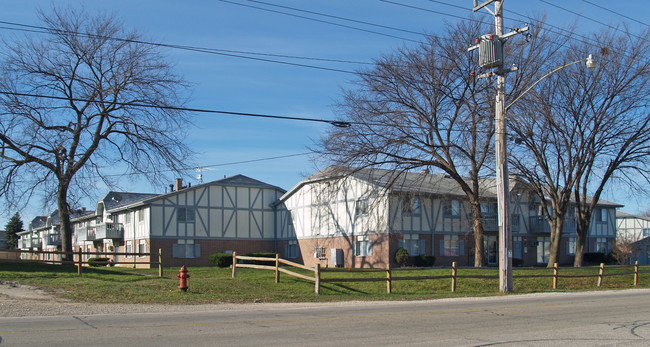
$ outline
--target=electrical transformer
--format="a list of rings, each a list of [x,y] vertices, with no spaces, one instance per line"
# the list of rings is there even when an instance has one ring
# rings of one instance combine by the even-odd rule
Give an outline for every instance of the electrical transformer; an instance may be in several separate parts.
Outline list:
[[[487,35],[483,35],[480,39],[479,46],[479,65],[483,68],[490,68],[499,67],[503,65],[503,41],[491,33]]]

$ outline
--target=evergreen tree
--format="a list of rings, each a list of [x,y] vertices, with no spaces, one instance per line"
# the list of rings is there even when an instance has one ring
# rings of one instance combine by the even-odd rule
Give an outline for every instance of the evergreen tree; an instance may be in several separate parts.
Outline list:
[[[7,243],[8,249],[13,249],[17,248],[18,240],[19,237],[17,233],[23,231],[23,223],[18,212],[11,217],[11,218],[5,227],[5,231],[7,238]]]

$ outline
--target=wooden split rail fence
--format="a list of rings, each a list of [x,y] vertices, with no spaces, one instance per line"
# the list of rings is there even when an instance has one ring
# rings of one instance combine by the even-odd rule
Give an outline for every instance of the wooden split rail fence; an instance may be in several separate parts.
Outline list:
[[[397,276],[393,274],[405,271],[419,271],[430,270],[434,268],[406,268],[392,269],[389,265],[384,269],[325,268],[321,268],[318,264],[313,268],[282,259],[277,254],[275,258],[242,256],[238,256],[233,252],[232,278],[236,277],[237,268],[249,268],[275,271],[275,284],[280,282],[280,273],[285,273],[295,277],[314,282],[316,295],[321,293],[321,283],[364,282],[386,282],[386,290],[389,295],[392,291],[393,281],[416,280],[451,279],[451,292],[455,292],[457,284],[459,279],[498,279],[499,275],[459,275],[457,265],[454,261],[451,267],[451,273],[447,275],[425,276]],[[525,274],[513,276],[513,278],[534,278],[553,277],[553,289],[557,289],[559,278],[598,277],[597,286],[601,288],[603,277],[612,276],[632,275],[631,271],[605,273],[605,264],[601,263],[597,274],[560,274],[560,269],[556,263],[552,269],[554,274]],[[333,273],[386,273],[381,277],[333,277],[321,278],[321,274],[326,272]],[[635,265],[619,266],[609,266],[608,269],[619,270],[626,270],[633,269],[634,279],[633,286],[638,285],[639,273],[650,273],[650,270],[640,271],[638,261]],[[313,277],[297,273],[279,266],[282,264],[287,265],[313,272]],[[264,265],[240,263],[237,261],[252,261],[273,263],[273,265]],[[518,270],[540,270],[543,268],[523,268]]]
[[[95,264],[110,265],[131,265],[134,267],[141,265],[158,266],[159,277],[163,276],[162,250],[160,248],[157,253],[135,253],[113,252],[85,252],[80,250],[75,252],[49,251],[17,250],[7,250],[2,252],[7,254],[7,260],[23,262],[34,262],[52,264],[61,264],[76,265],[78,274],[82,276],[82,271],[83,265]],[[88,262],[89,257],[102,258],[107,258],[111,260],[104,262]],[[138,257],[150,257],[149,261],[143,261]],[[64,255],[68,255],[73,260],[63,260]],[[115,256],[121,257],[116,261]]]

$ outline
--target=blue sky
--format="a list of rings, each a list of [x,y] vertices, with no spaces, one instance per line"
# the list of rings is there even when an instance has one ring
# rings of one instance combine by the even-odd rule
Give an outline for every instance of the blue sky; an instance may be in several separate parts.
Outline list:
[[[241,0],[216,1],[116,0],[107,1],[89,0],[4,0],[0,17],[1,21],[39,25],[36,9],[49,10],[53,3],[59,6],[84,6],[89,12],[102,11],[113,13],[122,20],[128,28],[137,29],[149,40],[165,43],[228,50],[370,63],[375,58],[423,37],[414,33],[442,33],[445,25],[469,16],[473,0],[390,0],[266,0],[266,2]],[[332,107],[340,97],[342,88],[352,87],[353,74],[217,55],[167,49],[163,52],[177,65],[177,72],[192,84],[192,96],[188,106],[194,108],[326,119],[334,119]],[[237,174],[241,174],[288,189],[316,170],[306,154],[308,148],[330,125],[323,123],[301,122],[197,113],[189,130],[188,142],[199,153],[198,164],[209,169],[203,171],[203,181],[209,181]],[[582,32],[605,29],[604,24],[628,23],[633,30],[646,28],[635,19],[648,24],[647,15],[650,11],[650,1],[563,0],[506,0],[504,4],[506,28],[521,26],[528,21],[522,15],[548,14],[548,23],[562,28],[575,21]],[[340,70],[353,71],[368,65],[363,64],[250,55],[254,57]],[[634,213],[650,209],[650,197],[632,197],[620,191],[606,194],[603,198],[628,205],[624,210]],[[164,192],[165,187],[153,187],[144,182],[125,179],[122,189],[143,192]],[[401,31],[272,6],[268,4],[283,6],[396,28]],[[48,214],[35,203],[31,209],[22,212],[25,223],[36,214]],[[260,9],[284,12],[365,30],[358,30]],[[198,184],[196,176],[186,176],[183,180]],[[4,227],[8,217],[0,214],[0,227]],[[0,35],[14,35],[11,31],[2,28]],[[256,161],[256,159],[285,157],[280,159]],[[94,202],[89,200],[87,207],[94,208]],[[249,163],[231,164],[243,161],[254,161]],[[399,3],[420,8],[404,7]]]

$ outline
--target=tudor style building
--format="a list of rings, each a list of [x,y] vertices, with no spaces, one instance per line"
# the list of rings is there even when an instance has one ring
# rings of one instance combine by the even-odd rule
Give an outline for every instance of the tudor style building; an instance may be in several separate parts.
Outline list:
[[[383,267],[393,262],[396,250],[403,247],[412,255],[432,255],[436,257],[436,265],[448,265],[455,261],[461,265],[473,265],[474,245],[470,207],[464,194],[455,181],[440,174],[416,173],[409,172],[396,175],[389,170],[329,167],[303,180],[287,192],[278,187],[241,175],[194,186],[183,186],[180,178],[165,195],[124,192],[110,192],[98,201],[95,211],[79,210],[72,218],[74,230],[73,241],[76,248],[89,252],[128,253],[142,254],[123,259],[117,253],[112,258],[139,266],[149,266],[151,260],[144,254],[162,249],[164,266],[210,266],[208,256],[216,252],[274,252],[285,258],[307,265],[358,267]],[[548,261],[550,242],[550,226],[543,216],[539,199],[526,188],[526,184],[513,176],[510,188],[514,263],[518,265],[542,265]],[[585,252],[610,252],[616,237],[615,210],[620,205],[600,200],[594,213]],[[488,265],[497,265],[498,233],[494,179],[486,179],[481,182],[485,253]],[[56,249],[58,213],[47,217],[37,217],[21,236],[20,245],[22,249]],[[572,264],[575,247],[576,226],[574,213],[571,209],[565,217],[559,260],[564,264]]]
[[[276,205],[283,205],[290,214],[302,258],[306,265],[319,263],[323,266],[370,267],[383,267],[390,263],[394,264],[394,253],[403,246],[411,255],[432,255],[436,257],[436,265],[448,265],[455,261],[461,265],[472,265],[474,261],[471,211],[464,194],[453,180],[440,174],[414,173],[408,172],[395,176],[392,171],[372,169],[335,168],[330,167],[307,178],[283,195]],[[527,189],[525,184],[513,177],[510,185],[513,238],[513,258],[517,265],[541,265],[548,261],[550,242],[550,226],[543,216],[538,198]],[[615,241],[615,208],[622,205],[600,201],[596,210],[589,234],[586,252],[609,252]],[[484,247],[488,264],[497,264],[498,232],[494,180],[486,179],[482,183],[484,230]],[[565,218],[560,254],[560,263],[572,263],[575,250],[575,216],[572,210]]]

